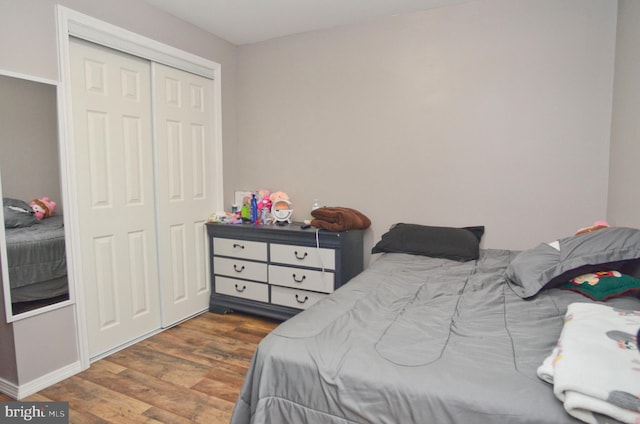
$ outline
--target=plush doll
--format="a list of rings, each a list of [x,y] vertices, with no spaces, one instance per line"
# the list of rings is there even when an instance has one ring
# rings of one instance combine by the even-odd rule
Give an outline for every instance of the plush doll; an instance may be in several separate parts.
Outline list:
[[[270,193],[270,191],[266,189],[260,189],[256,191],[256,197],[257,201],[259,204],[265,199],[269,199]]]
[[[264,198],[258,202],[258,208],[261,212],[264,208],[265,209],[270,212],[272,204],[271,199],[270,201],[269,197],[265,197],[267,198]]]
[[[40,220],[50,217],[54,212],[56,207],[56,203],[47,197],[41,197],[43,198],[33,200],[30,205],[37,219]]]
[[[596,221],[592,226],[579,229],[576,233],[575,235],[578,235],[595,231],[601,229],[610,227],[609,226],[609,224],[605,221]]]
[[[618,271],[612,270],[614,271],[604,271],[592,273],[584,274],[580,276],[573,278],[570,282],[576,285],[587,284],[593,286],[598,284],[600,278],[605,277],[620,277],[623,275]]]
[[[273,192],[269,197],[270,200],[272,204],[279,200],[290,200],[288,195],[286,193],[279,191],[277,192]]]

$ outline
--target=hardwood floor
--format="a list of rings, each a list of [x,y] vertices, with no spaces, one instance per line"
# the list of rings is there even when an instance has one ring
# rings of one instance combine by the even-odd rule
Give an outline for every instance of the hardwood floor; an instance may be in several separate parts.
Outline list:
[[[276,321],[238,313],[219,315],[207,312],[101,360],[94,362],[89,369],[29,397],[24,401],[69,401],[70,423],[228,423],[257,343],[280,323]],[[12,400],[6,396],[0,394],[0,401]]]

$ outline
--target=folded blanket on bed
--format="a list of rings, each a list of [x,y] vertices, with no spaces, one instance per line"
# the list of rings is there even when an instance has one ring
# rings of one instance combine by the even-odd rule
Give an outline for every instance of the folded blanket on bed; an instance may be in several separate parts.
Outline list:
[[[322,228],[331,231],[344,231],[354,229],[367,229],[371,224],[370,219],[360,212],[354,209],[343,207],[322,207],[312,211],[311,214],[315,219],[311,220],[311,225],[318,228]]]
[[[538,377],[553,384],[555,396],[562,401],[567,412],[576,418],[588,423],[605,422],[599,418],[603,415],[627,423],[640,423],[640,353],[637,348],[636,335],[640,326],[640,311],[626,311],[600,304],[580,303],[571,303],[565,316],[565,323],[557,345],[538,369]]]

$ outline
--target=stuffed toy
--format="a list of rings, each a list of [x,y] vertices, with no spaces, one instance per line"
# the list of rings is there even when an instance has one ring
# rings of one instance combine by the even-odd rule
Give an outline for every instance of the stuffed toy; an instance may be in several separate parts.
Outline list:
[[[256,191],[256,199],[258,203],[258,204],[262,203],[266,198],[268,200],[270,196],[270,190],[264,189],[260,189]],[[260,209],[260,205],[259,205],[259,209]]]
[[[262,210],[266,208],[270,211],[271,207],[270,195],[270,191],[266,189],[260,189],[255,192],[256,197],[257,207],[259,215],[262,214]]]
[[[265,198],[264,198],[258,202],[258,207],[259,211],[262,211],[264,209],[270,212],[271,211],[272,203],[268,196]]]
[[[579,229],[574,235],[578,235],[587,233],[595,231],[601,229],[610,227],[609,226],[609,224],[605,221],[596,221],[592,226]]]
[[[601,277],[620,277],[623,275],[618,271],[612,270],[614,271],[604,271],[592,273],[584,274],[580,276],[573,278],[570,282],[576,285],[587,284],[592,286],[597,285]]]
[[[33,200],[30,205],[37,219],[40,220],[50,217],[54,212],[56,207],[56,203],[47,197],[41,197],[43,198]]]
[[[274,192],[273,192],[269,197],[269,198],[272,204],[280,200],[290,200],[288,195],[286,193],[280,191]]]

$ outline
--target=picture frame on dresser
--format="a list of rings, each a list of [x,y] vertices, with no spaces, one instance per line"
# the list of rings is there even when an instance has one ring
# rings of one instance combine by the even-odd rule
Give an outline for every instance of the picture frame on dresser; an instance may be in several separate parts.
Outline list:
[[[339,288],[363,270],[363,230],[334,232],[313,228],[301,228],[301,224],[296,222],[286,225],[231,224],[207,223],[210,256],[211,288],[210,311],[221,314],[237,311],[259,315],[280,320],[285,320],[307,308]]]

